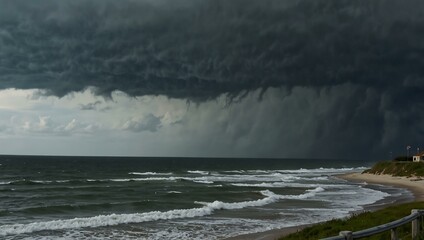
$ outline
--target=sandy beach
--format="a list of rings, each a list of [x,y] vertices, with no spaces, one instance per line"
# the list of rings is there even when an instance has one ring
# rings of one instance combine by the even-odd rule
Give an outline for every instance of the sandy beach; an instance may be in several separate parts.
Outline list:
[[[424,201],[424,178],[419,178],[411,177],[413,178],[401,177],[396,177],[389,175],[378,175],[363,173],[348,173],[350,174],[341,175],[337,177],[350,181],[359,182],[365,182],[371,184],[380,184],[387,185],[409,189],[414,195],[416,201]]]
[[[389,175],[378,175],[363,173],[349,173],[347,174],[336,176],[342,179],[354,182],[365,182],[369,184],[378,184],[391,186],[405,188],[411,191],[414,195],[415,201],[424,201],[424,178],[418,178],[396,177]],[[311,225],[304,225],[300,226],[292,227],[280,229],[276,229],[265,232],[252,234],[242,235],[227,239],[230,240],[274,240],[279,238],[301,230]]]
[[[275,229],[264,232],[262,232],[250,234],[241,235],[225,239],[228,240],[274,240],[279,238],[301,230],[312,225],[300,225],[302,226],[297,226],[279,229]]]

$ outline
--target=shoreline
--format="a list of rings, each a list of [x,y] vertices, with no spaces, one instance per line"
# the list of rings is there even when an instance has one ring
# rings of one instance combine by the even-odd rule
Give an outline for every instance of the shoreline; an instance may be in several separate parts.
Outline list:
[[[424,201],[424,178],[414,178],[400,177],[388,175],[379,175],[364,173],[357,172],[355,173],[348,173],[334,176],[347,181],[358,183],[362,183],[365,182],[369,184],[397,187],[409,190],[413,195],[413,201]],[[274,240],[302,230],[307,227],[314,225],[315,224],[308,224],[306,225],[302,225],[278,229],[275,229],[263,232],[249,234],[239,235],[234,237],[226,238],[226,240]],[[388,206],[403,203],[400,199],[398,201],[392,202],[388,202],[377,207],[369,206],[364,206],[364,208],[370,210],[374,211]]]
[[[238,235],[233,237],[227,238],[224,239],[227,240],[274,240],[284,236],[286,236],[290,234],[295,233],[302,230],[307,227],[314,225],[315,224],[306,224],[308,225],[303,225],[288,227],[283,228],[279,229],[274,229],[263,232],[254,233]]]
[[[378,175],[366,173],[350,173],[346,174],[340,175],[336,177],[349,181],[354,182],[365,182],[369,184],[378,184],[382,185],[398,187],[408,189],[413,193],[414,197],[414,201],[424,201],[424,179],[418,178],[412,178],[402,177],[387,175]]]

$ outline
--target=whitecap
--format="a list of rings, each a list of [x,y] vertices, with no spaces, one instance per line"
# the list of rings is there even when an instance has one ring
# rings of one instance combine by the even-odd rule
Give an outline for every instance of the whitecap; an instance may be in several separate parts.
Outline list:
[[[110,226],[122,224],[148,222],[162,220],[189,218],[211,215],[215,210],[229,210],[240,209],[248,207],[257,207],[266,205],[284,199],[304,199],[315,195],[315,194],[325,190],[319,186],[318,188],[306,191],[306,193],[299,195],[279,195],[267,190],[259,192],[266,197],[265,198],[249,201],[229,203],[219,201],[215,201],[210,203],[204,202],[196,202],[203,205],[204,207],[187,209],[177,209],[163,212],[159,211],[155,211],[143,213],[125,214],[119,214],[101,215],[93,217],[68,219],[64,220],[57,220],[42,222],[37,222],[26,224],[19,224],[3,225],[0,232],[0,236],[28,233],[47,230],[76,229],[76,228],[97,227]]]
[[[209,175],[209,172],[208,171],[194,170],[190,170],[186,172],[189,172],[187,173],[196,174],[205,175]]]
[[[53,183],[53,181],[45,180],[30,180],[30,182],[35,183],[42,184],[46,184]]]
[[[230,170],[228,171],[222,171],[225,173],[236,173],[240,174],[246,172],[243,170]]]
[[[164,212],[156,211],[144,213],[124,214],[98,215],[100,216],[84,218],[78,218],[62,220],[57,220],[42,222],[37,222],[26,224],[21,224],[3,225],[0,232],[0,236],[4,236],[14,234],[19,234],[28,233],[46,230],[53,230],[70,229],[90,227],[95,227],[110,226],[129,223],[137,223],[162,220],[198,217],[212,214],[213,210],[212,208],[204,207],[203,208],[181,209],[172,210]]]
[[[277,182],[267,183],[264,182],[260,183],[232,183],[231,185],[239,187],[261,187],[274,188],[278,188],[282,187],[287,186],[285,183]]]
[[[69,180],[57,180],[54,182],[61,183],[67,183],[71,181]]]
[[[183,192],[177,191],[169,191],[166,193],[175,194],[180,194]]]
[[[123,182],[142,181],[173,181],[185,179],[186,178],[180,177],[148,177],[144,178],[123,178],[105,179],[87,179],[84,181],[91,182]],[[186,180],[190,180],[192,179],[188,179]]]
[[[170,172],[159,173],[157,172],[130,172],[127,174],[134,175],[171,175],[174,173]]]
[[[307,169],[302,168],[295,170],[278,170],[279,172],[284,173],[335,173],[342,172],[359,171],[367,169],[366,167],[348,168],[327,168],[319,167],[321,168]]]

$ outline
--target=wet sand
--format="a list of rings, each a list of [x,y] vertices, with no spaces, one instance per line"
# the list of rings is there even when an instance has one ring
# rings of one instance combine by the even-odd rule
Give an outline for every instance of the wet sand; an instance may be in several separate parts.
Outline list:
[[[371,184],[379,184],[405,188],[411,191],[414,195],[416,201],[424,201],[424,178],[420,178],[412,177],[414,178],[400,177],[396,177],[389,175],[378,175],[363,173],[365,174],[357,173],[351,173],[347,174],[341,175],[337,177],[350,181],[359,182],[365,182]]]
[[[405,188],[409,190],[413,193],[415,201],[424,201],[424,178],[416,178],[398,177],[394,177],[390,175],[377,175],[364,173],[350,173],[346,174],[337,176],[339,178],[354,182],[365,182],[369,184],[378,184],[391,186]],[[228,240],[275,240],[287,235],[294,233],[312,225],[300,225],[302,226],[297,226],[280,229],[276,229],[264,232],[242,235],[226,239]]]

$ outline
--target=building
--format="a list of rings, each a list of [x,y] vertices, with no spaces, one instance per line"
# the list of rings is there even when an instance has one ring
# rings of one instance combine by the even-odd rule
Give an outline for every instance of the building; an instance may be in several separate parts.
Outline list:
[[[424,152],[421,152],[413,156],[413,162],[424,162]]]

